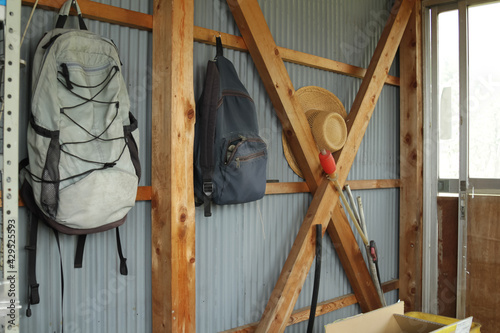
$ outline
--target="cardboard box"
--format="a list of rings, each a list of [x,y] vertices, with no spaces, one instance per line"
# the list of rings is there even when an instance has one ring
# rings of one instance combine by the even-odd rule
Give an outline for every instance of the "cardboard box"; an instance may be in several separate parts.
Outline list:
[[[411,317],[404,315],[404,303],[400,302],[393,305],[342,320],[325,326],[325,333],[352,332],[375,333],[428,333],[432,332],[447,333],[468,333],[472,323],[472,317],[457,322],[447,326],[446,325]]]

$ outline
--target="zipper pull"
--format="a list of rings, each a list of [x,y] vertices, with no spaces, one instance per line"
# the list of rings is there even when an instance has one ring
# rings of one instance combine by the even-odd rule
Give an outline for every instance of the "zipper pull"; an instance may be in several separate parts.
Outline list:
[[[229,146],[226,153],[226,157],[225,164],[227,165],[232,154],[232,153],[234,150],[236,146],[233,144]]]
[[[236,163],[237,168],[240,168],[240,159],[238,156],[235,160],[237,164]]]

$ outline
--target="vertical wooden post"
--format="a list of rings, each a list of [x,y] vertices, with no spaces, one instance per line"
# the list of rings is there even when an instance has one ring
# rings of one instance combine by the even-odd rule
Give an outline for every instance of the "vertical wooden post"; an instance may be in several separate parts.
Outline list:
[[[152,292],[153,332],[195,332],[195,215],[193,191],[193,152],[195,112],[193,86],[193,45],[194,7],[193,0],[154,0],[153,29],[153,104],[152,125]]]
[[[400,269],[399,273],[400,289],[400,299],[405,302],[405,310],[421,310],[422,304],[422,234],[423,188],[423,127],[422,65],[421,0],[417,0],[414,9],[400,45],[400,123],[400,168],[402,185],[400,191]]]

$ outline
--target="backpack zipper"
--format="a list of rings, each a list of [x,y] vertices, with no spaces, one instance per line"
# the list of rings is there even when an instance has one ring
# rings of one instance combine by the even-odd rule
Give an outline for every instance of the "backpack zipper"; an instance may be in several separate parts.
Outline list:
[[[43,70],[45,66],[45,61],[54,44],[56,40],[60,40],[66,37],[67,37],[67,33],[71,32],[73,30],[67,31],[66,31],[59,34],[58,35],[48,46],[45,51],[40,62],[41,65],[37,77],[34,87],[38,87],[38,81]],[[119,57],[118,49],[116,45],[110,40],[106,38],[100,36],[90,31],[80,30],[80,31],[85,33],[89,35],[86,36],[86,38],[93,38],[97,40],[99,39],[103,40],[113,46],[117,53],[118,57],[118,63],[122,64],[121,63]],[[33,91],[32,96],[34,97],[37,91]],[[39,44],[40,44],[42,40],[40,40]]]
[[[64,63],[69,67],[74,67],[81,68],[86,72],[91,72],[100,71],[112,66],[110,63],[105,64],[98,67],[90,67],[82,66],[81,64],[72,62],[66,62],[68,63]]]
[[[259,157],[265,155],[265,152],[263,151],[261,151],[256,153],[242,157],[238,157],[234,160],[237,162],[237,168],[240,168],[240,163],[243,162]]]
[[[240,140],[236,145],[232,144],[237,140],[233,140],[229,141],[231,142],[226,151],[226,160],[224,164],[226,165],[230,164],[236,153],[239,147],[245,142],[263,142],[263,140],[258,138],[247,138],[241,135],[239,136]],[[264,152],[258,152],[260,153],[255,153],[244,157],[240,157],[236,158],[237,161],[244,161],[248,159],[248,157],[254,157],[254,155]],[[238,163],[237,162],[239,168],[239,162]]]
[[[223,90],[222,93],[221,97],[218,102],[217,107],[218,109],[223,103],[223,98],[226,96],[230,96],[241,97],[246,98],[253,102],[254,102],[252,98],[247,94],[243,92],[234,90]]]

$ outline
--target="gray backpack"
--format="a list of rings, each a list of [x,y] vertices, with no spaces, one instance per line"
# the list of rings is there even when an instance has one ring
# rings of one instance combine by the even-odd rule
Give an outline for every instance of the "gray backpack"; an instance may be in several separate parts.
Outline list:
[[[138,151],[139,136],[137,122],[130,110],[129,97],[123,77],[117,48],[113,42],[87,30],[76,1],[68,0],[62,6],[55,29],[45,34],[39,43],[34,56],[32,78],[32,98],[27,140],[28,144],[28,163],[21,171],[21,196],[32,214],[28,263],[29,285],[29,304],[39,303],[38,286],[35,276],[37,220],[42,220],[56,231],[79,236],[75,259],[75,267],[81,267],[86,235],[116,228],[118,252],[120,257],[120,273],[127,275],[126,260],[123,256],[117,227],[124,223],[128,211],[134,206],[140,174]],[[77,9],[80,29],[63,29],[72,5]]]

